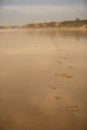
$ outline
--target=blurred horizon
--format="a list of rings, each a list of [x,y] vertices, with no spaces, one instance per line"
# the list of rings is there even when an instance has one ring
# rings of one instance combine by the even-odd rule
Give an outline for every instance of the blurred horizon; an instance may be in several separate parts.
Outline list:
[[[74,20],[78,17],[80,19],[87,19],[87,14],[86,16],[87,8],[87,1],[85,0],[52,0],[31,0],[33,1],[29,0],[0,0],[0,26],[5,25],[22,25],[26,24],[44,22],[57,21]]]

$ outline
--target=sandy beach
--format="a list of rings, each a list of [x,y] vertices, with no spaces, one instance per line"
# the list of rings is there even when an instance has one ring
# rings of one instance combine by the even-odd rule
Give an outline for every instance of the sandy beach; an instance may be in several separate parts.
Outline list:
[[[72,30],[74,31],[66,30],[61,30],[50,28],[52,29],[8,29],[0,30],[0,130],[87,130],[87,122],[86,124],[87,118],[87,31],[80,31]]]

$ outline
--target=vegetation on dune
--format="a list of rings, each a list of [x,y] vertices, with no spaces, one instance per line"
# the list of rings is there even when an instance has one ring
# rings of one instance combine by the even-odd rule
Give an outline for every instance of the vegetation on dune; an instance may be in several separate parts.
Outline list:
[[[61,28],[77,28],[81,27],[82,28],[87,29],[87,20],[81,20],[78,18],[76,18],[76,19],[72,21],[68,21],[56,22],[47,22],[39,23],[35,24],[37,23],[24,25],[19,27],[20,26],[0,26],[0,29],[4,29],[13,28],[48,28],[52,27]]]
[[[22,26],[28,28],[33,28],[31,27],[36,28],[37,28],[40,27],[38,28],[43,27],[59,27],[57,28],[65,27],[69,28],[70,27],[82,27],[87,28],[87,20],[79,20],[79,18],[77,18],[77,19],[73,21],[69,21],[57,22],[47,22],[35,24],[29,24]]]
[[[60,23],[60,27],[86,27],[87,29],[87,20],[79,20],[78,18],[74,21],[65,21]]]

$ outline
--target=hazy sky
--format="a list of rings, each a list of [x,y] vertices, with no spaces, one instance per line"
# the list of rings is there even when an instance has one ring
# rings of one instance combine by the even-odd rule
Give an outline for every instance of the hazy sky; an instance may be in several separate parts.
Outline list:
[[[76,17],[79,17],[81,19],[87,19],[87,0],[0,0],[0,25],[13,25],[31,23],[38,22],[55,21],[69,20],[76,19]]]

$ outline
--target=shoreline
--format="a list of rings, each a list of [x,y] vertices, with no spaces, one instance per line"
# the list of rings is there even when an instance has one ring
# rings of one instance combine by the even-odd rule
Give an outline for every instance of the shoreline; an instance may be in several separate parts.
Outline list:
[[[87,30],[87,28],[80,27],[78,28],[74,27],[70,28],[72,27],[67,28],[65,27],[61,28],[53,27],[43,27],[37,28],[31,27],[33,28],[25,27],[21,27],[19,28],[0,28],[0,31],[9,30],[43,30],[47,29],[48,30],[52,30],[65,31],[79,31],[86,32]]]

